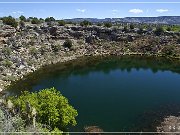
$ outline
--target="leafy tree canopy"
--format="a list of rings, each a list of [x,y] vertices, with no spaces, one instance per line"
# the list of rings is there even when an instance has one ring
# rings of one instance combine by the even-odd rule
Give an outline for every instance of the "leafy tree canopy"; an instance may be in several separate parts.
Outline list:
[[[112,23],[110,22],[106,22],[105,21],[104,26],[108,28],[112,27]]]
[[[11,97],[11,99],[16,108],[20,108],[22,114],[26,114],[30,112],[32,112],[32,107],[36,109],[37,113],[37,122],[40,123],[48,125],[54,129],[55,128],[59,128],[57,129],[63,130],[69,125],[76,125],[76,121],[75,118],[78,114],[76,110],[69,104],[68,99],[63,96],[62,95],[59,91],[54,88],[49,88],[51,89],[45,89],[38,92],[32,92],[25,91],[18,97]],[[27,108],[27,103],[31,104],[30,105],[30,109],[28,111]]]
[[[31,20],[32,25],[33,24],[38,24],[42,22],[36,17],[32,17],[34,18],[30,18]]]
[[[64,26],[66,24],[64,20],[59,20],[58,22],[60,26]]]
[[[92,23],[86,20],[85,20],[81,22],[80,23],[81,26],[85,26],[92,25]]]
[[[15,19],[16,18],[11,17],[13,16],[9,16],[7,17],[3,17],[2,20],[4,24],[9,25],[16,28],[18,25],[18,24]]]
[[[25,22],[26,20],[25,16],[21,15],[19,18],[20,20]]]
[[[49,22],[54,21],[56,20],[52,17],[47,17],[45,20],[45,22]]]

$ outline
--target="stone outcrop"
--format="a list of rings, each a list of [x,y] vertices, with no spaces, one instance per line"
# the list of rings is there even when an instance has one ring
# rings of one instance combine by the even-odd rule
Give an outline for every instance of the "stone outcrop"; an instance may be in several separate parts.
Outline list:
[[[162,132],[162,134],[172,135],[177,134],[179,134],[180,130],[180,117],[173,116],[169,116],[169,117],[164,118],[164,120],[158,128],[157,126],[157,132]],[[170,133],[167,133],[168,132]]]

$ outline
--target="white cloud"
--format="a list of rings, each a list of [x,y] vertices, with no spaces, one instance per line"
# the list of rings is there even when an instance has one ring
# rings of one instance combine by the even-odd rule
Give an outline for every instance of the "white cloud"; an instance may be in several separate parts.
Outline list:
[[[22,11],[17,11],[17,13],[21,14],[25,13]]]
[[[21,11],[14,11],[11,13],[16,14],[23,14],[25,12]]]
[[[130,9],[129,12],[132,13],[136,14],[143,13],[143,10],[139,9]]]
[[[167,9],[157,9],[156,12],[162,13],[170,11]]]
[[[119,10],[113,9],[112,12],[119,12]]]
[[[111,10],[112,14],[116,14],[120,11],[118,10],[115,9]]]
[[[83,13],[87,10],[85,9],[76,9],[76,11]]]

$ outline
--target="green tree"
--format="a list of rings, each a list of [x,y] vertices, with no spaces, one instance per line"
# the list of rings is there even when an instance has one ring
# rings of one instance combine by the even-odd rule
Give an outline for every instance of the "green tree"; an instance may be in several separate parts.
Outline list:
[[[49,22],[54,21],[56,20],[52,17],[47,17],[45,20],[45,22]]]
[[[44,21],[44,19],[43,18],[39,18],[40,22],[43,23]]]
[[[134,29],[134,24],[130,24],[130,29]]]
[[[41,21],[36,17],[35,17],[31,19],[31,23],[34,24],[39,24]]]
[[[127,26],[124,26],[123,31],[124,32],[128,32],[128,30]]]
[[[71,48],[72,46],[72,41],[69,39],[67,39],[63,44],[64,47]]]
[[[136,32],[139,34],[143,34],[143,30],[144,32],[143,27],[140,27],[138,31]]]
[[[97,26],[102,26],[102,23],[97,23]]]
[[[155,31],[154,30],[155,35],[159,36],[164,33],[164,31],[163,27],[157,27]]]
[[[92,25],[92,23],[86,20],[85,20],[81,22],[80,23],[81,26],[85,26]]]
[[[104,26],[108,28],[112,27],[112,23],[110,22],[106,22],[105,21]]]
[[[11,97],[11,99],[16,108],[19,108],[21,111],[22,117],[26,119],[27,119],[27,115],[22,115],[24,114],[28,114],[26,113],[31,112],[31,108],[33,107],[36,109],[37,113],[37,122],[51,126],[53,130],[54,129],[57,128],[61,130],[65,130],[67,126],[72,125],[76,125],[76,121],[75,118],[78,114],[76,110],[70,105],[69,104],[68,100],[58,91],[54,88],[49,88],[51,89],[45,89],[38,92],[33,92],[31,93],[27,91],[25,91],[18,97]],[[27,112],[27,103],[29,103],[31,107],[29,108]]]
[[[60,26],[64,26],[66,24],[64,20],[59,20],[58,23]]]
[[[21,15],[19,18],[20,20],[26,22],[26,20],[25,16]]]
[[[11,17],[13,16],[9,16],[7,17],[3,17],[2,20],[4,24],[9,25],[16,28],[18,26],[18,22],[16,22],[15,18]]]
[[[19,24],[20,28],[24,28],[25,26],[25,22],[24,21],[20,21]]]
[[[167,31],[171,31],[172,30],[171,27],[167,27]]]

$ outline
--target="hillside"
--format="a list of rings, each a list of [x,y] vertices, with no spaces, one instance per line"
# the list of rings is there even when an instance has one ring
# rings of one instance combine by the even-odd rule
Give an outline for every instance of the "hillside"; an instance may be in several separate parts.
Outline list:
[[[103,22],[122,22],[129,23],[127,22],[136,23],[146,23],[161,24],[180,24],[180,16],[162,16],[158,17],[133,17],[117,18],[107,18],[103,19],[91,18],[77,18],[69,19],[65,19],[66,21],[79,22],[84,21],[82,20],[87,20],[94,23]]]

